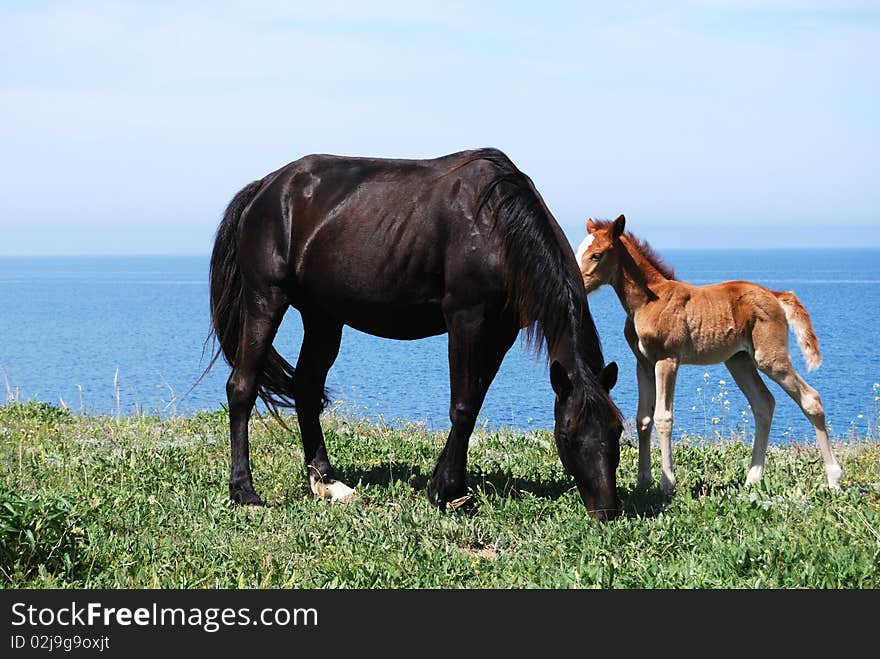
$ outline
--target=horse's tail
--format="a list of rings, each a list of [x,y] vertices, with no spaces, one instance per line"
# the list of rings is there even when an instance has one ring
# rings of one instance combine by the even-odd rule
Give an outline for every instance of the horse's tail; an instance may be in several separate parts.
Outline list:
[[[822,360],[819,350],[818,339],[813,329],[810,317],[806,309],[796,295],[791,291],[785,292],[773,292],[783,308],[787,322],[792,329],[805,358],[808,371],[812,371],[820,366]]]
[[[251,183],[238,192],[228,205],[217,231],[210,266],[210,307],[212,330],[208,340],[214,336],[219,343],[219,347],[212,357],[206,373],[221,354],[230,365],[234,366],[241,338],[244,312],[243,281],[239,261],[239,230],[244,210],[257,194],[263,183],[262,179]],[[278,419],[277,408],[282,407],[293,407],[293,382],[294,368],[274,348],[269,347],[259,376],[257,394]]]

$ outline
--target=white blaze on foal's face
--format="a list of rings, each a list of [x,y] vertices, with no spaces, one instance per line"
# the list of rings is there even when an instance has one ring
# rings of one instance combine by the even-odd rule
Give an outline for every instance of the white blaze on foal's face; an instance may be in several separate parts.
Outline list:
[[[582,270],[582,260],[586,252],[592,243],[594,238],[592,234],[588,234],[580,244],[576,252],[576,258],[579,270]]]

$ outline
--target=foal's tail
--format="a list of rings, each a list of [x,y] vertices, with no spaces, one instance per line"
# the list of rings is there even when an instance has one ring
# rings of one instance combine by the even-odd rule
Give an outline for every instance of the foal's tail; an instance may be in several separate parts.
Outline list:
[[[818,339],[813,329],[810,317],[806,309],[794,293],[790,291],[786,292],[773,292],[782,307],[789,325],[792,329],[805,358],[808,371],[812,371],[820,366],[822,360],[819,350]]]
[[[243,281],[239,263],[239,229],[243,212],[260,190],[263,180],[258,180],[251,183],[236,194],[229,204],[217,232],[210,265],[210,307],[212,330],[208,340],[215,336],[220,345],[212,357],[207,370],[215,363],[221,353],[227,362],[234,367],[241,338],[244,313]],[[293,407],[293,380],[294,368],[271,345],[267,351],[259,377],[257,394],[275,416],[279,407]]]

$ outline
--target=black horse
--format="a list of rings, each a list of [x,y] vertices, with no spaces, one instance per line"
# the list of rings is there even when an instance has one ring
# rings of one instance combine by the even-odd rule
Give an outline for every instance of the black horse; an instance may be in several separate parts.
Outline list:
[[[429,500],[442,509],[466,495],[467,445],[487,390],[520,329],[527,328],[529,339],[546,348],[555,403],[555,441],[564,468],[572,475],[587,508],[600,520],[615,518],[619,507],[615,486],[622,418],[607,393],[617,380],[617,365],[604,366],[600,344],[572,249],[529,178],[497,149],[480,149],[423,161],[310,155],[289,164],[242,189],[231,201],[217,232],[210,268],[212,328],[224,357],[233,368],[227,383],[231,436],[230,498],[242,504],[261,504],[253,486],[249,460],[248,421],[258,395],[274,413],[280,407],[296,407],[310,485],[316,495],[334,500],[350,499],[353,491],[334,477],[318,416],[326,405],[325,379],[338,353],[343,325],[386,338],[417,339],[447,332],[451,386],[450,433],[427,486]],[[300,311],[305,332],[295,370],[271,345],[288,306]]]

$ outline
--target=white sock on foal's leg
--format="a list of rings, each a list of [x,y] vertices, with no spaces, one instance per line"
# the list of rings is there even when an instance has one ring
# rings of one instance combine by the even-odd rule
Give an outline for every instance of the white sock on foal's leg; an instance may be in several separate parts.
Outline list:
[[[759,465],[754,465],[749,469],[746,480],[745,485],[750,486],[756,484],[761,480],[763,472],[763,466]]]
[[[834,489],[840,489],[840,481],[843,471],[839,464],[829,464],[825,465],[825,469],[828,482],[829,488]]]

